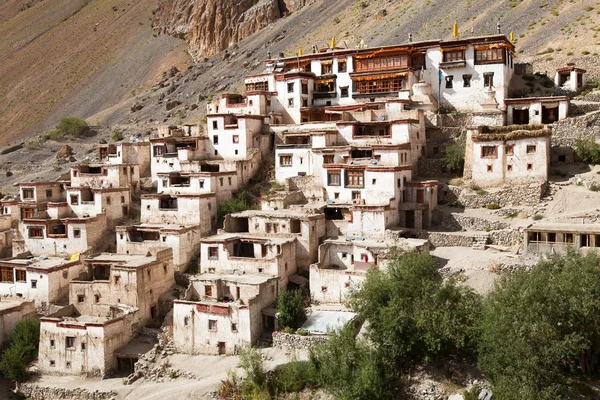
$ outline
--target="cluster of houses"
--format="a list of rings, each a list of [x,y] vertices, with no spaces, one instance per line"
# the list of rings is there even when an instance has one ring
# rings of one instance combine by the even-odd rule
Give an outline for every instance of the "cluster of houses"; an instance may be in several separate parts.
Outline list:
[[[314,303],[338,303],[363,281],[369,268],[384,267],[390,246],[406,252],[428,246],[427,240],[407,239],[411,231],[430,228],[437,203],[438,181],[417,179],[417,161],[425,154],[427,129],[441,125],[439,109],[469,113],[474,126],[467,133],[465,175],[480,185],[547,179],[550,150],[549,124],[567,116],[569,97],[508,99],[509,85],[514,73],[514,46],[503,34],[448,41],[431,41],[373,48],[351,49],[331,47],[296,57],[268,59],[264,74],[246,77],[244,94],[224,94],[208,106],[206,125],[160,126],[148,141],[99,145],[99,163],[77,166],[63,181],[19,183],[19,195],[0,201],[0,293],[10,298],[13,321],[41,312],[40,369],[47,374],[103,374],[132,365],[117,355],[146,326],[157,326],[172,311],[174,345],[180,353],[235,354],[242,345],[254,344],[277,328],[275,301],[281,291],[296,288],[306,289]],[[266,164],[274,162],[276,190],[263,198],[259,208],[220,216],[217,207],[245,186]],[[176,277],[192,266],[199,273],[185,276],[189,284],[182,296],[172,296]],[[556,79],[580,84],[581,69],[561,70]]]

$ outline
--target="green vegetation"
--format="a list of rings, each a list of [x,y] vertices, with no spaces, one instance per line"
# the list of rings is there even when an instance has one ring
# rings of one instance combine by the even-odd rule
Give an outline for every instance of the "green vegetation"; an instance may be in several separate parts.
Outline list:
[[[487,191],[483,189],[480,189],[475,192],[479,195],[485,195],[489,193]]]
[[[490,203],[486,205],[486,208],[492,210],[496,210],[501,208],[501,206],[499,204],[495,203]]]
[[[580,160],[588,164],[596,164],[600,163],[600,144],[596,143],[593,137],[581,137],[576,140],[574,145],[574,149],[575,153]]]
[[[19,322],[16,326],[10,339],[10,345],[4,352],[0,360],[0,370],[5,377],[16,382],[21,382],[27,378],[27,365],[37,357],[37,352],[39,343],[40,329],[40,324],[38,320],[34,319],[29,319]]]
[[[464,165],[465,151],[465,140],[460,140],[456,142],[447,146],[445,152],[444,165],[446,169],[453,173],[462,173]]]
[[[241,191],[236,193],[233,197],[218,204],[218,222],[221,226],[224,220],[226,214],[239,212],[247,210],[252,208],[252,198],[245,192]]]
[[[52,140],[60,140],[66,136],[72,138],[79,138],[89,130],[89,127],[86,121],[72,117],[67,118],[62,118],[59,122],[54,130],[48,133],[48,138]]]
[[[299,328],[306,319],[306,312],[302,295],[299,291],[292,292],[288,291],[282,291],[279,295],[277,301],[277,319],[280,325],[285,328]]]
[[[598,272],[600,257],[595,252],[584,256],[575,252],[562,256],[554,256],[542,261],[534,268],[528,271],[523,270],[504,276],[494,292],[485,300],[481,320],[481,337],[479,349],[479,366],[492,378],[494,395],[502,399],[553,399],[564,398],[571,379],[581,375],[595,373],[598,369],[597,355],[600,351],[600,321],[596,318],[600,311],[600,276]]]
[[[113,141],[119,141],[123,140],[124,137],[122,131],[118,130],[114,132],[111,137]]]

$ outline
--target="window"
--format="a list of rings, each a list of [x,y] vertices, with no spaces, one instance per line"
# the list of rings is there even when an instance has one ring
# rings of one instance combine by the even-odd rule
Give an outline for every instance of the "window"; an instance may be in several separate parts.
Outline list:
[[[510,156],[514,155],[514,145],[506,145],[505,148],[505,153]]]
[[[216,146],[219,142],[218,137],[218,135],[213,135],[213,142]]]
[[[184,324],[186,327],[189,323],[189,317],[184,317]]]
[[[153,149],[153,153],[155,157],[163,155],[165,151],[165,147],[161,145],[157,146],[154,146]]]
[[[115,284],[118,284],[120,281],[120,276],[116,275],[115,277],[114,275],[114,280]]]
[[[209,247],[209,259],[214,260],[218,259],[218,247]]]
[[[54,360],[50,360],[50,365],[51,367],[55,367],[55,361]]]
[[[487,172],[493,172],[493,166],[491,165],[487,165]]]
[[[334,155],[324,155],[323,158],[323,163],[326,164],[330,164],[334,162]]]
[[[471,87],[471,81],[472,75],[468,74],[470,75],[463,75],[463,87]]]
[[[66,347],[67,349],[76,347],[75,346],[75,337],[66,337]]]
[[[21,211],[23,219],[32,218],[35,216],[35,209],[31,208],[23,208]]]
[[[445,62],[449,62],[460,61],[465,59],[464,54],[464,50],[455,50],[451,51],[444,51],[443,56],[443,61]]]
[[[393,78],[383,79],[381,78],[369,80],[353,81],[354,87],[354,92],[360,94],[383,93],[397,92],[404,89],[406,84],[404,77]]]
[[[360,187],[360,188],[364,187],[364,172],[362,171],[347,171],[346,174],[346,186],[349,187]]]
[[[445,88],[453,88],[453,75],[449,75],[445,77]]]
[[[292,156],[290,155],[281,155],[280,158],[280,166],[283,167],[288,167],[292,166]]]
[[[77,299],[78,303],[83,303],[85,299],[85,296],[83,295],[77,295]]]
[[[481,151],[481,158],[497,158],[497,146],[482,146]]]
[[[3,282],[10,282],[10,283],[14,282],[13,273],[13,268],[5,267],[0,267],[0,281]]]
[[[71,362],[67,361],[66,364],[66,368],[70,369],[71,367]]]
[[[331,186],[340,186],[341,184],[341,175],[339,171],[335,172],[329,172],[328,175],[328,185]]]
[[[308,82],[304,81],[302,81],[301,84],[301,93],[304,94],[308,94]]]
[[[361,199],[361,192],[359,191],[352,191],[352,200],[355,201],[360,201]]]
[[[29,238],[42,238],[43,236],[43,228],[41,227],[29,227]]]
[[[526,150],[527,154],[534,154],[536,151],[536,145],[527,145],[527,146]]]
[[[565,242],[568,243],[574,243],[574,237],[572,233],[568,233],[566,234],[565,235]]]
[[[230,177],[228,177],[228,185],[231,186],[232,184],[232,178]]]
[[[512,171],[512,166],[513,165],[509,164],[507,166],[507,171],[510,172]]]
[[[26,280],[26,271],[24,270],[15,270],[16,276],[16,281],[19,282],[25,282]]]
[[[80,238],[81,236],[81,230],[79,229],[75,229],[74,228],[73,233],[74,238]]]
[[[407,54],[403,53],[385,57],[378,57],[362,59],[356,59],[355,64],[355,72],[367,71],[374,70],[391,69],[395,69],[409,66],[408,65],[408,58]]]
[[[149,268],[147,271],[147,276],[150,281],[151,278],[151,271]]]
[[[288,83],[287,84],[287,92],[289,93],[293,93],[294,91],[294,82],[290,82]]]
[[[81,349],[83,352],[86,348],[86,343],[82,343],[81,345]]]
[[[527,165],[527,170],[529,171],[533,169],[533,164],[529,163]]]
[[[125,203],[125,196],[121,196],[121,202],[122,204]]]
[[[214,120],[216,121],[212,121],[212,128],[216,130],[217,128],[218,130],[218,121]]]
[[[23,200],[24,199],[34,199],[34,190],[33,188],[29,188],[27,189],[22,189]]]
[[[340,87],[340,95],[342,98],[346,98],[349,97],[349,91],[348,87]]]
[[[219,178],[220,186],[223,186],[223,178],[221,177]]]
[[[209,331],[217,331],[217,321],[215,320],[209,320],[208,323],[208,327]]]
[[[100,301],[100,295],[96,294],[94,297],[95,303],[99,303]]]
[[[477,64],[491,62],[503,62],[504,58],[504,48],[497,48],[495,49],[483,49],[475,51],[475,63]]]
[[[205,180],[201,179],[199,181],[199,186],[201,189],[204,188],[204,181]]]
[[[47,189],[46,192],[46,198],[51,198],[52,196],[52,189]]]
[[[210,296],[208,297],[212,296],[212,286],[210,285],[205,285],[204,290],[205,292],[205,296]]]
[[[338,71],[339,73],[343,72],[347,72],[347,62],[344,60],[338,60]]]
[[[494,74],[492,73],[485,73],[483,74],[484,78],[484,87],[488,88],[492,88],[493,86],[493,78]]]
[[[168,268],[167,269],[167,264],[163,264],[163,270],[164,274],[167,274]],[[166,239],[164,236],[163,239]]]
[[[233,135],[232,139],[233,143],[239,143],[239,135]]]
[[[232,323],[231,326],[231,331],[233,332],[237,332],[237,325],[236,323]]]
[[[321,63],[321,75],[333,74],[332,73],[332,61],[327,61],[329,62],[325,62]]]
[[[293,98],[289,98],[288,101],[288,107],[294,107],[294,100]]]
[[[327,293],[328,287],[326,286],[322,286],[321,288],[321,292],[323,293]]]
[[[55,341],[56,340],[52,339],[50,341],[50,346],[51,348],[55,348]]]

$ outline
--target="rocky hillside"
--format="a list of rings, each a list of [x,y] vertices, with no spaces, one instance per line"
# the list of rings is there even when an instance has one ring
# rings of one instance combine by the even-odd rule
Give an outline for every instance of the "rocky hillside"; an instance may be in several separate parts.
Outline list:
[[[261,72],[267,53],[293,55],[301,48],[306,52],[314,45],[325,45],[333,35],[339,45],[353,47],[362,41],[371,46],[404,42],[412,32],[414,41],[450,37],[452,22],[458,22],[461,36],[494,34],[499,20],[502,32],[514,31],[518,59],[533,62],[535,71],[552,73],[555,68],[571,62],[588,69],[590,79],[600,81],[600,68],[596,62],[600,48],[600,2],[596,0],[571,1],[505,0],[491,3],[486,0],[420,0],[404,1],[382,0],[143,0],[74,0],[64,1],[0,0],[0,100],[0,145],[14,142],[51,128],[60,117],[70,115],[89,118],[95,124],[132,123],[145,131],[148,124],[168,122],[198,122],[202,120],[206,101],[220,92],[241,90],[240,79],[246,74]],[[167,74],[174,64],[181,71]]]

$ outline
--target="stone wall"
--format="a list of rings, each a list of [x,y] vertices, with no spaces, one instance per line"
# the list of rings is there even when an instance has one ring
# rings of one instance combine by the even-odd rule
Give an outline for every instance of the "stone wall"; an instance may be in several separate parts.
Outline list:
[[[575,143],[576,139],[582,136],[589,136],[593,137],[597,140],[600,140],[600,111],[584,115],[559,121],[553,124],[551,143],[552,146],[571,146]]]
[[[79,388],[69,389],[53,387],[46,387],[31,383],[24,383],[20,385],[19,392],[27,398],[33,400],[62,400],[66,399],[89,400],[111,400],[116,399],[117,393],[113,391],[103,392],[98,391],[90,392],[84,389]]]
[[[494,203],[502,207],[509,206],[516,206],[535,205],[539,204],[540,200],[547,195],[549,191],[548,183],[544,182],[542,183],[535,183],[518,185],[506,186],[500,189],[491,190],[483,194],[478,194],[469,188],[447,185],[442,186],[438,192],[438,201],[442,203],[457,202],[461,205],[468,208],[478,208],[485,207],[489,204]]]
[[[439,232],[435,232],[421,231],[417,233],[417,237],[421,239],[428,239],[433,247],[472,247],[474,240],[474,235]]]
[[[489,232],[488,237],[488,243],[494,245],[504,246],[509,247],[517,247],[521,249],[523,245],[523,240],[524,236],[522,232],[516,229],[503,229]]]
[[[506,229],[510,227],[510,224],[498,221],[492,221],[481,218],[466,216],[459,213],[445,211],[444,209],[439,208],[434,211],[434,218],[442,228],[453,231],[460,231],[464,230],[469,231],[485,231]]]
[[[273,332],[272,336],[273,338],[273,347],[278,348],[292,350],[305,350],[310,348],[318,344],[326,342],[329,338],[326,336],[304,336],[295,334],[291,334],[283,332]]]

